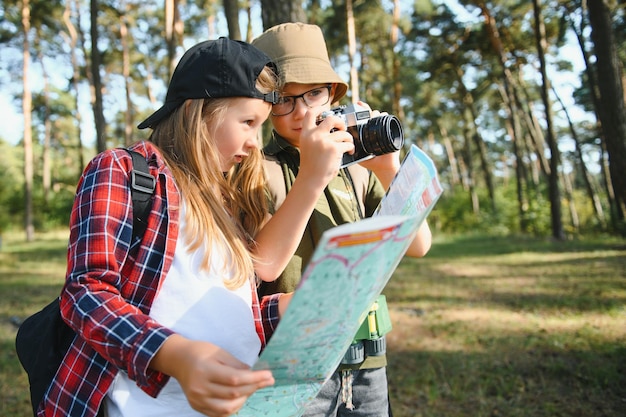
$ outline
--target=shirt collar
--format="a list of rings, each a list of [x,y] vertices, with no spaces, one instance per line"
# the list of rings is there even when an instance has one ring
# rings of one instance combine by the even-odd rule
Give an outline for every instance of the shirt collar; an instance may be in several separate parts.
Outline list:
[[[282,137],[275,131],[272,132],[272,137],[262,151],[267,155],[274,156],[283,151],[299,154],[299,150]]]

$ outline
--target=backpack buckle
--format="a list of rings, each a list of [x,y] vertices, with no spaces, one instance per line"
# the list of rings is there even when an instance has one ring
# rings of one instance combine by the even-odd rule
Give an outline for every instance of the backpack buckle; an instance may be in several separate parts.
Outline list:
[[[156,184],[156,178],[148,173],[146,173],[133,169],[131,172],[131,186],[134,190],[145,193],[152,194],[155,188]]]

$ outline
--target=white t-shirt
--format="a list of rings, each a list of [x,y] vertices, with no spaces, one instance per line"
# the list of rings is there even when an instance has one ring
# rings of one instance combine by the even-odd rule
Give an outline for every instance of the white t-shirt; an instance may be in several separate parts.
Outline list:
[[[152,305],[150,316],[163,325],[190,339],[207,341],[220,347],[251,367],[260,353],[260,341],[256,332],[251,305],[252,300],[251,285],[246,284],[235,290],[225,288],[223,280],[229,277],[230,271],[222,272],[223,257],[229,254],[218,244],[214,243],[211,253],[211,272],[200,271],[199,264],[201,260],[202,252],[188,253],[184,241],[183,209],[175,254],[172,265]],[[129,378],[125,371],[119,371],[105,398],[105,409],[108,417],[123,417],[156,416],[197,417],[202,415],[191,408],[178,382],[172,377],[156,398],[152,398],[143,391]]]

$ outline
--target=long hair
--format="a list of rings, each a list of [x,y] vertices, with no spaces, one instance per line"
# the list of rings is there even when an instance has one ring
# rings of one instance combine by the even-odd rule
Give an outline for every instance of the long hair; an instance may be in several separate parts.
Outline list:
[[[187,250],[191,252],[204,247],[201,269],[209,271],[211,264],[211,251],[218,249],[223,260],[224,282],[228,289],[238,288],[254,276],[253,258],[250,249],[255,235],[259,231],[268,212],[262,164],[263,158],[259,148],[255,148],[242,163],[225,173],[221,169],[219,152],[216,144],[215,131],[222,122],[226,113],[234,102],[234,98],[189,99],[156,126],[149,140],[162,150],[164,159],[172,172],[179,190],[186,204],[186,223],[185,227]],[[257,89],[264,93],[278,90],[277,77],[271,69],[266,66],[257,79]]]

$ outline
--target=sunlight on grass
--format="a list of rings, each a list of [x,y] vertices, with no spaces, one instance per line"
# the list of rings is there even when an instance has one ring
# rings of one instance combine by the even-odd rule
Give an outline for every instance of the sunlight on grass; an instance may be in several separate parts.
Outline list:
[[[552,242],[527,238],[472,237],[446,238],[422,259],[404,259],[384,291],[389,303],[393,329],[388,335],[389,389],[395,417],[567,417],[571,416],[602,417],[622,416],[626,400],[626,246],[623,242],[609,241]],[[37,242],[26,243],[20,235],[5,237],[0,257],[0,416],[29,417],[28,383],[13,350],[16,328],[13,322],[31,314],[58,294],[64,279],[67,231],[37,236]]]
[[[404,259],[385,290],[391,310],[393,330],[388,336],[390,390],[396,416],[514,416],[618,416],[626,400],[626,246],[613,243],[593,245],[586,242],[550,243],[526,239],[518,243],[513,239],[500,246],[473,238],[470,246],[462,239],[446,242],[445,250],[454,256],[445,256],[434,246],[432,258]]]

